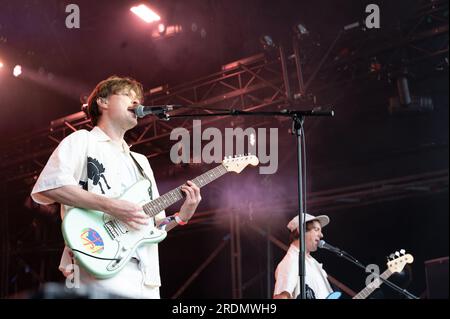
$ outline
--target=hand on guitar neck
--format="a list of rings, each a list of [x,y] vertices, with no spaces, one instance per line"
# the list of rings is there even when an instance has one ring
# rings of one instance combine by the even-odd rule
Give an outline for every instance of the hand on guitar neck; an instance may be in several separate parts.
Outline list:
[[[185,200],[179,211],[178,216],[185,224],[191,219],[199,204],[201,200],[200,188],[191,181],[187,181],[186,183],[179,188]],[[171,230],[178,225],[178,221],[173,220],[167,224],[164,229],[167,232]],[[156,223],[156,227],[160,228],[161,221]]]
[[[185,200],[183,204],[180,209],[179,216],[184,222],[189,221],[192,217],[199,204],[201,200],[200,188],[191,181],[187,181],[186,185],[181,186],[181,191],[186,195]]]

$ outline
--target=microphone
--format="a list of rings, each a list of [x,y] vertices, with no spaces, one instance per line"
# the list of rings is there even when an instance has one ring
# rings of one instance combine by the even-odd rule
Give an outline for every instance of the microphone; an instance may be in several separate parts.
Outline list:
[[[151,114],[159,116],[165,114],[165,112],[173,110],[175,106],[179,106],[177,105],[162,105],[148,106],[138,105],[134,110],[135,113],[137,117],[141,118]]]
[[[318,246],[320,248],[322,248],[336,253],[340,254],[343,252],[338,248],[333,246],[327,243],[323,240],[320,240]]]

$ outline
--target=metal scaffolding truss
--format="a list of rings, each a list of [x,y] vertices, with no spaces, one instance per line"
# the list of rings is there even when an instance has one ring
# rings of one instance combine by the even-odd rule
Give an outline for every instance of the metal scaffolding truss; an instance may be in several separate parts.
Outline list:
[[[267,286],[264,297],[272,298],[273,288],[272,245],[285,251],[289,248],[285,243],[271,234],[270,229],[270,223],[266,223],[266,227],[259,226],[254,220],[250,221],[245,216],[235,212],[239,210],[248,211],[248,207],[231,211],[220,209],[202,213],[192,221],[199,226],[204,223],[211,228],[211,222],[204,222],[212,219],[221,224],[228,222],[230,231],[229,235],[223,237],[214,250],[186,280],[171,298],[178,298],[212,261],[229,244],[231,259],[231,292],[232,298],[241,299],[245,294],[245,290],[254,283],[260,281],[263,275],[267,275]],[[441,193],[448,192],[448,170],[444,170],[423,174],[414,175],[339,188],[323,191],[310,193],[308,203],[311,210],[325,210],[329,212],[354,207],[366,206],[370,204]],[[248,274],[242,271],[242,259],[241,234],[243,233],[254,232],[267,240],[267,264],[264,274],[258,273]],[[277,202],[262,202],[252,206],[252,209],[261,213],[276,211],[295,211],[297,198],[285,198]],[[328,280],[350,296],[357,294],[337,279],[331,276]]]
[[[412,15],[397,25],[384,25],[376,31],[370,30],[360,31],[365,28],[361,25],[357,28],[353,27],[345,30],[338,30],[332,44],[327,48],[328,52],[311,63],[313,67],[305,72],[312,75],[305,82],[305,90],[312,88],[312,84],[318,84],[313,90],[315,95],[330,88],[330,81],[334,86],[370,78],[376,78],[386,80],[394,80],[400,71],[401,67],[415,67],[427,63],[431,71],[427,73],[448,69],[448,14],[449,6],[448,1],[425,1],[419,1]],[[308,39],[300,41],[300,46],[308,50]],[[417,72],[425,73],[421,69]]]
[[[298,68],[298,56],[285,56],[282,50],[275,55],[260,54],[223,66],[221,71],[182,85],[171,87],[164,85],[146,92],[146,105],[180,104],[186,106],[170,113],[175,115],[192,114],[211,114],[214,110],[237,109],[246,111],[282,108],[289,104],[287,99],[303,89],[316,95],[321,91],[372,76],[367,70],[367,62],[371,57],[385,54],[387,63],[397,63],[400,57],[408,56],[407,66],[437,58],[435,66],[440,67],[444,57],[448,52],[448,1],[424,1],[407,25],[408,32],[389,34],[381,32],[378,38],[359,32],[353,34],[351,40],[354,54],[338,57],[334,45],[305,71],[305,88],[300,84]],[[22,184],[32,185],[51,153],[63,138],[76,130],[93,128],[83,111],[50,122],[49,126],[14,139],[0,147],[0,174],[3,198],[17,190],[25,191]],[[308,193],[308,209],[325,209],[331,211],[417,196],[425,196],[448,191],[448,169],[420,174]],[[127,142],[149,158],[156,157],[167,152],[169,135],[176,126],[192,130],[192,120],[179,120],[164,121],[148,116],[127,136]],[[222,250],[229,245],[232,255],[232,295],[236,298],[242,297],[244,288],[251,284],[252,279],[245,283],[241,267],[242,259],[239,232],[248,226],[238,215],[230,218],[230,236],[225,238],[175,294],[179,296]],[[2,214],[1,288],[2,295],[6,297],[8,290],[8,267],[10,256],[19,256],[29,253],[42,252],[46,249],[60,250],[60,246],[29,246],[19,249],[9,239],[7,206]],[[256,205],[252,208],[259,211],[275,209],[295,212],[298,198],[284,198]],[[198,227],[210,227],[210,220],[220,218],[220,209],[197,213],[191,222],[193,231]],[[202,125],[224,125],[224,117],[212,117],[202,121]],[[262,229],[253,229],[267,237],[271,243],[283,249],[282,243]],[[302,54],[304,48],[299,43]],[[272,273],[268,266],[267,274]],[[348,75],[355,70],[354,75]]]
[[[188,113],[201,114],[210,114],[214,108],[222,107],[228,109],[253,110],[275,105],[280,105],[286,102],[279,60],[268,61],[262,53],[250,58],[229,66],[222,71],[187,84],[157,93],[146,93],[146,99],[152,104],[182,104],[186,106],[171,113],[173,115],[180,115]],[[90,123],[83,111],[52,121],[49,127],[13,140],[7,145],[2,147],[2,160],[0,166],[0,176],[5,183],[31,178],[39,173],[52,151],[64,137],[79,129],[92,129]],[[139,149],[150,158],[167,151],[167,140],[170,133],[175,127],[183,127],[190,130],[192,126],[192,120],[166,122],[150,116],[139,122],[138,126],[128,135],[127,142],[135,147],[143,147]],[[201,121],[206,125],[220,122],[223,117]],[[200,109],[207,106],[209,109]]]
[[[230,252],[231,282],[231,294],[233,298],[241,298],[245,295],[246,289],[259,280],[265,274],[243,273],[242,264],[245,260],[242,256],[241,233],[245,232],[247,234],[253,232],[263,240],[267,239],[267,266],[266,270],[268,287],[265,292],[267,298],[271,297],[273,289],[272,248],[276,247],[283,250],[287,249],[286,243],[270,233],[270,224],[260,222],[260,218],[267,212],[271,212],[275,210],[279,212],[291,212],[296,210],[297,197],[287,197],[278,201],[260,202],[252,205],[251,209],[260,215],[251,218],[245,214],[237,213],[241,211],[250,211],[249,207],[221,208],[197,212],[190,222],[190,231],[198,231],[205,228],[210,229],[216,225],[222,229],[224,225],[228,225],[229,233],[218,242],[216,247],[204,261],[198,261],[199,265],[188,278],[184,281],[171,298],[178,298],[202,273],[212,262],[216,257],[228,248]],[[308,197],[308,204],[309,210],[325,210],[329,212],[343,211],[355,207],[367,206],[372,204],[421,196],[428,196],[448,191],[448,169],[429,173],[413,175],[338,188],[315,192],[311,192]],[[4,241],[0,254],[5,265],[3,269],[6,273],[2,276],[4,286],[2,291],[4,296],[8,295],[7,283],[8,279],[7,262],[12,258],[28,256],[37,252],[56,255],[62,251],[62,244],[50,239],[45,240],[44,236],[42,240],[30,242],[29,238],[19,238],[27,244],[21,246]],[[335,278],[331,277],[331,282],[350,295],[355,293]],[[178,228],[170,235],[176,237],[182,234]],[[8,214],[2,214],[3,218],[7,220]],[[7,230],[2,235],[8,235]],[[45,277],[40,278],[45,283]],[[41,268],[35,272],[42,272]]]
[[[248,111],[267,108],[281,108],[288,104],[288,97],[295,97],[297,92],[315,95],[324,90],[372,75],[367,69],[367,62],[373,57],[387,53],[385,64],[398,63],[400,58],[403,64],[412,65],[437,56],[436,68],[445,67],[443,56],[448,53],[448,1],[421,1],[411,18],[403,22],[397,33],[388,28],[369,34],[360,30],[347,33],[341,31],[336,39],[324,53],[320,55],[309,53],[303,39],[293,41],[294,54],[286,56],[285,49],[280,48],[279,52],[268,54],[260,54],[224,65],[221,71],[182,85],[171,87],[164,85],[146,92],[146,103],[150,105],[179,104],[185,106],[170,113],[174,115],[182,115],[187,113],[202,114],[211,114],[214,110],[235,109]],[[64,137],[76,130],[92,128],[83,111],[50,122],[50,126],[14,139],[0,148],[0,177],[2,181],[8,183],[31,179],[39,173],[52,151]],[[192,120],[174,119],[170,121],[164,121],[148,116],[127,136],[127,141],[148,157],[155,157],[168,151],[167,141],[171,131],[176,127],[192,129]],[[202,125],[215,124],[219,126],[224,123],[224,117],[212,117],[202,121]],[[308,54],[318,57],[315,63],[309,62],[309,67],[302,72],[301,68],[306,66],[301,58]],[[339,51],[347,42],[351,51],[351,55],[339,56]],[[295,103],[299,109],[304,99],[300,98]],[[319,73],[323,79],[317,81]]]

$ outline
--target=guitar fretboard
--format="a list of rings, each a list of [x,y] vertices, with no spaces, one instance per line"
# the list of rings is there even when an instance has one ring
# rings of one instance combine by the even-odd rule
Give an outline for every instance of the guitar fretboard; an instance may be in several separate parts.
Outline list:
[[[377,278],[375,280],[368,285],[356,295],[351,299],[365,299],[376,289],[384,282],[381,279]],[[392,274],[392,273],[388,268],[387,270],[383,272],[380,276],[381,278],[385,280],[389,278]]]
[[[176,188],[159,197],[148,203],[143,206],[144,212],[151,217],[155,216],[160,212],[183,198],[183,194],[181,190],[181,186]],[[218,178],[222,176],[228,172],[226,168],[222,164],[193,179],[192,182],[200,188],[208,184]]]

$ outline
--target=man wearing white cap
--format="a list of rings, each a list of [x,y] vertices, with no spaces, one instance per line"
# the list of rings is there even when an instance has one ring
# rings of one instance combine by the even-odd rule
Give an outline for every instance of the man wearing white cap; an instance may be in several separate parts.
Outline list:
[[[330,220],[326,215],[315,216],[306,213],[305,254],[305,273],[306,295],[307,299],[324,299],[333,291],[327,279],[327,275],[318,261],[312,257],[310,253],[316,251],[320,241],[323,237],[322,228],[328,224]],[[279,263],[275,272],[275,281],[274,299],[295,299],[300,293],[299,266],[299,219],[297,215],[288,223],[287,228],[290,230],[291,244],[283,260]]]

